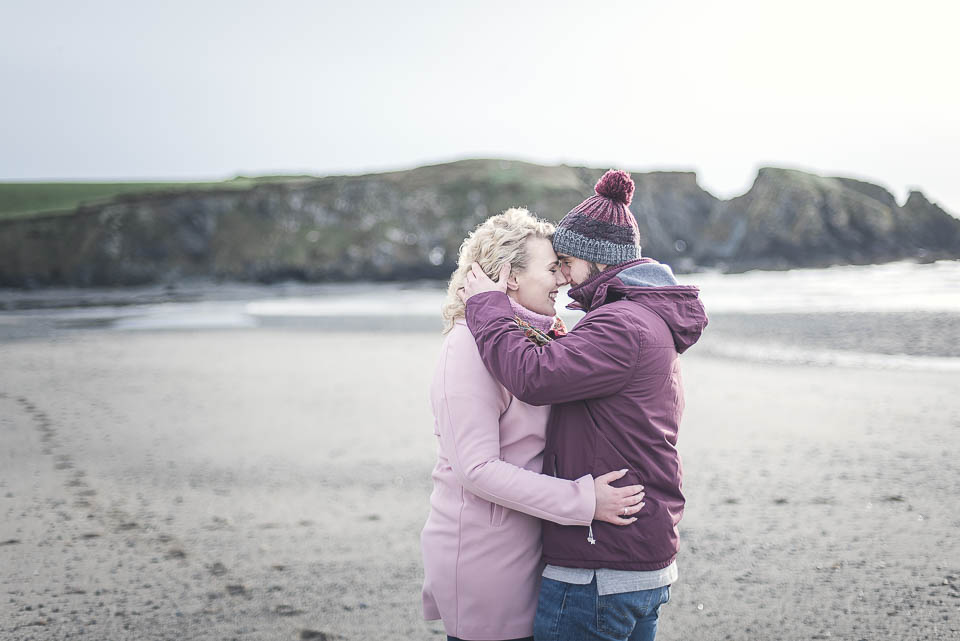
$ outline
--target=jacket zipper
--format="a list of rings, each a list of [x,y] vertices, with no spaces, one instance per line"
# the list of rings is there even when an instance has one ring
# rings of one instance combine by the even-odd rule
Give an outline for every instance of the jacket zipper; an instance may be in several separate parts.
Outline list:
[[[587,540],[589,544],[594,545],[595,545],[596,541],[593,535],[592,524],[588,526],[588,531]]]

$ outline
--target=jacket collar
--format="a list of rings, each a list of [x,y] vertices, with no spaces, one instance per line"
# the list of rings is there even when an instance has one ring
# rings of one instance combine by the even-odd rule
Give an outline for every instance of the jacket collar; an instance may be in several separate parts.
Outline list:
[[[608,291],[612,284],[620,284],[620,280],[615,278],[623,270],[639,265],[657,262],[649,258],[640,258],[610,268],[588,279],[576,287],[569,289],[568,294],[574,302],[568,305],[567,309],[589,311],[603,304],[606,300]]]
[[[660,317],[672,333],[673,341],[678,353],[682,353],[698,341],[708,322],[702,303],[699,299],[699,289],[694,286],[678,284],[670,268],[651,259],[639,259],[609,269],[590,279],[568,293],[576,302],[567,307],[574,309],[581,309],[588,312],[601,306],[610,300],[626,299],[638,304]]]

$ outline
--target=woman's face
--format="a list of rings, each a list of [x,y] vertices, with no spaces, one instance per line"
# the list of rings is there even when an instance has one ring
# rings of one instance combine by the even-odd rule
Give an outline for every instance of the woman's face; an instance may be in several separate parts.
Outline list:
[[[561,271],[557,257],[549,240],[542,238],[529,238],[527,242],[528,261],[525,270],[512,274],[510,280],[515,280],[516,289],[508,288],[508,293],[516,302],[530,310],[545,315],[555,315],[555,301],[559,288],[567,282]]]

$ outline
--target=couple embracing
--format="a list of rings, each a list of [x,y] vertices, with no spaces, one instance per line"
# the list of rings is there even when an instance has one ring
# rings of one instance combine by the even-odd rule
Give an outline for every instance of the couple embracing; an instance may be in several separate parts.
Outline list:
[[[626,172],[609,170],[597,183],[594,194],[566,215],[556,227],[520,209],[511,209],[482,223],[464,241],[443,309],[446,336],[430,391],[438,449],[429,514],[420,539],[424,564],[423,610],[426,619],[442,619],[448,639],[470,641],[653,640],[661,605],[669,600],[670,585],[677,579],[678,523],[682,515],[681,462],[675,444],[684,403],[678,355],[697,341],[708,320],[695,287],[678,285],[669,267],[641,256],[636,221],[628,208],[635,186]],[[587,313],[568,334],[555,313],[555,298],[560,287],[569,284],[574,305]]]

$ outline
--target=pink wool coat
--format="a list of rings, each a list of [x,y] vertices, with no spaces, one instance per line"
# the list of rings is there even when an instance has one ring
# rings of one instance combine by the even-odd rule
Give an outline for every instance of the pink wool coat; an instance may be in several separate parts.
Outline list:
[[[492,377],[482,362],[474,339],[464,322],[459,320],[444,341],[431,389],[435,433],[438,438],[438,459],[432,475],[434,488],[430,498],[431,510],[420,538],[424,565],[423,607],[425,619],[442,619],[447,634],[464,639],[496,640],[532,636],[541,570],[541,518],[565,525],[590,525],[595,510],[594,478],[588,474],[575,481],[540,475],[549,407],[534,407],[516,399]]]

